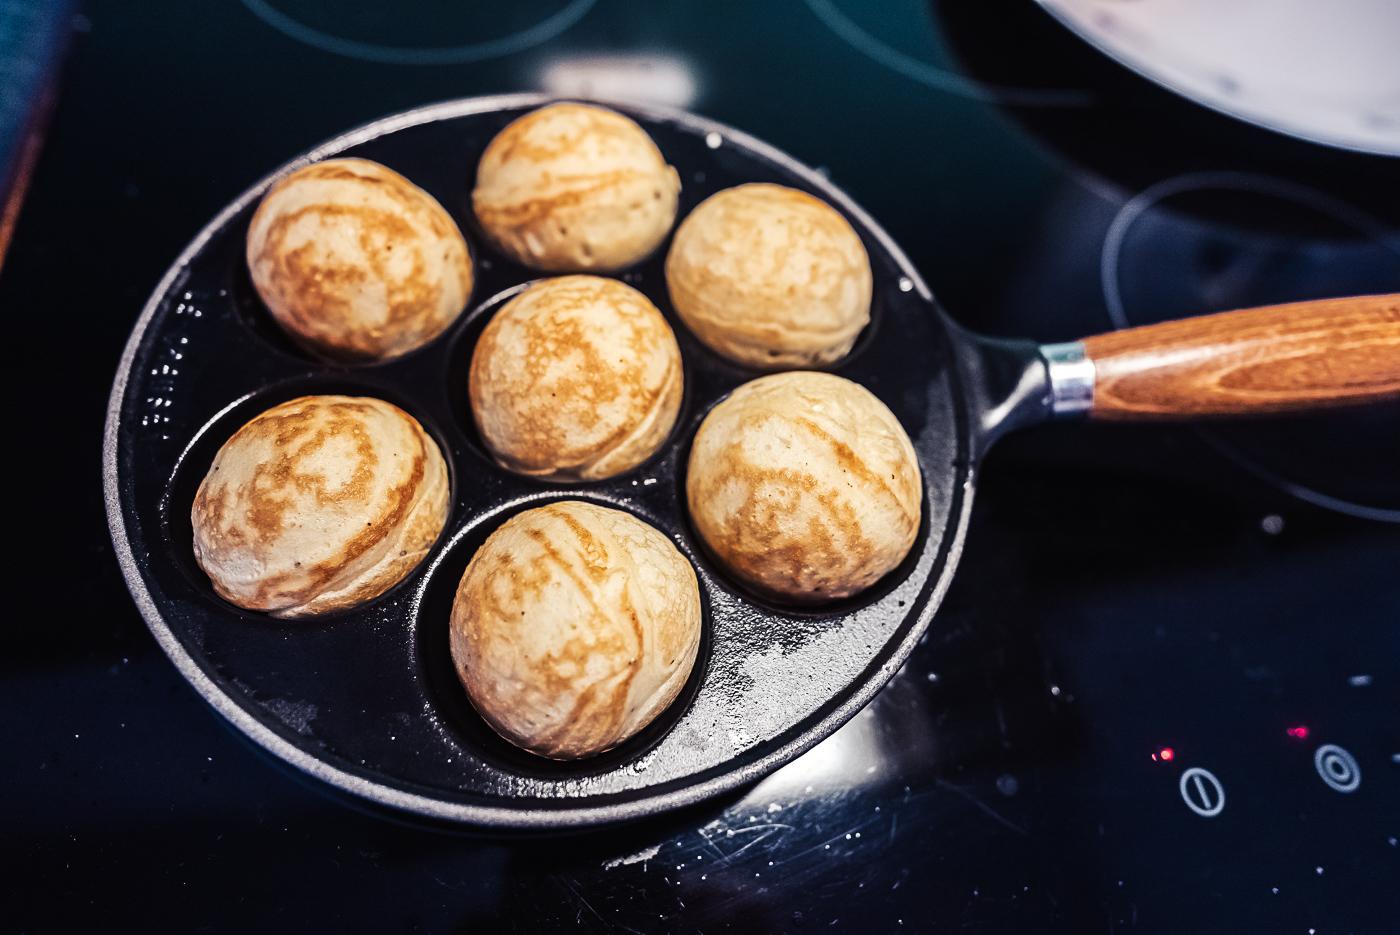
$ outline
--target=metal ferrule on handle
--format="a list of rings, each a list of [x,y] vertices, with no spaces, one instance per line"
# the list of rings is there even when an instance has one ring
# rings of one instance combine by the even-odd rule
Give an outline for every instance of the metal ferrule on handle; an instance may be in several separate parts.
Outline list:
[[[1095,366],[1087,354],[1084,343],[1078,341],[1043,345],[1040,348],[1040,354],[1046,365],[1050,392],[1050,408],[1054,416],[1059,417],[1086,413],[1092,409],[1094,400]]]

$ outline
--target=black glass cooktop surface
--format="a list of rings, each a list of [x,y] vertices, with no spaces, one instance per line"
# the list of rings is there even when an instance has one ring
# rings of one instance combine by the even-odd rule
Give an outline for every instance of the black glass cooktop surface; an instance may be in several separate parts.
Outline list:
[[[861,715],[814,750],[741,794],[647,823],[562,838],[482,838],[404,826],[351,810],[248,747],[201,703],[154,644],[121,583],[103,518],[98,450],[107,392],[127,332],[166,265],[215,211],[293,152],[387,112],[450,97],[538,89],[563,95],[624,94],[691,109],[760,136],[829,174],[893,234],[954,318],[976,331],[1054,341],[1167,317],[1333,294],[1400,291],[1400,163],[1293,141],[1199,109],[1120,70],[1029,4],[830,0],[703,4],[599,0],[341,5],[288,0],[103,2],[78,15],[47,140],[0,281],[0,307],[19,328],[13,340],[16,504],[19,562],[0,678],[7,755],[0,757],[7,927],[26,932],[75,930],[666,931],[1382,933],[1400,930],[1400,408],[1204,428],[1060,424],[1009,438],[988,456],[960,573],[936,624],[906,667]]]

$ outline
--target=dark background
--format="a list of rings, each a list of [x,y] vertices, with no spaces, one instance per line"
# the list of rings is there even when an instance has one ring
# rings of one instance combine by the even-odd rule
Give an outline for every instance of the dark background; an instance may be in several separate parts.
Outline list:
[[[12,458],[18,565],[0,686],[6,745],[0,768],[7,929],[235,929],[705,931],[1391,932],[1400,926],[1400,460],[1397,410],[1211,429],[1059,425],[1011,439],[989,459],[960,576],[928,641],[869,709],[827,742],[741,796],[643,825],[564,839],[489,840],[397,826],[332,802],[250,749],[208,711],[156,648],[125,592],[104,526],[99,455],[107,391],[127,332],[166,265],[218,208],[284,159],[334,133],[391,111],[449,97],[559,86],[559,66],[599,53],[644,57],[636,93],[667,96],[675,67],[692,80],[686,106],[756,134],[826,170],[896,237],[954,318],[985,332],[1059,341],[1135,321],[1325,294],[1400,290],[1400,170],[1395,162],[1295,142],[1197,110],[1115,68],[1026,3],[642,3],[390,4],[362,13],[303,2],[89,2],[76,18],[47,140],[0,281],[0,311],[16,325]],[[404,65],[321,50],[272,28],[268,8],[353,41],[382,41],[397,60],[486,37],[506,41],[555,14],[578,19],[544,42],[478,61]],[[1210,768],[1229,793],[1222,815],[1202,820],[1182,804],[1176,780],[1187,766]],[[1349,749],[1365,778],[1354,795],[1334,793],[1313,772],[1312,750],[1323,741]],[[1147,204],[1124,236],[1108,289],[1101,263],[1114,219]]]

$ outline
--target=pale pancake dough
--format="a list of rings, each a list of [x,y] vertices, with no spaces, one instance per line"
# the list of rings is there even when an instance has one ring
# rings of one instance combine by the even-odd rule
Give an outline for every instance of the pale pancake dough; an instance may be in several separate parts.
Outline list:
[[[755,183],[723,190],[702,202],[681,222],[666,259],[666,279],[675,311],[700,340],[719,353],[742,364],[764,368],[808,367],[833,362],[847,355],[870,318],[872,275],[868,256],[857,233],[839,212],[810,194],[778,185]]]
[[[739,387],[708,414],[696,434],[689,461],[685,493],[693,524],[709,549],[730,573],[757,592],[787,601],[814,603],[856,595],[898,566],[912,547],[921,521],[922,490],[917,455],[902,425],[882,402],[862,386],[833,374],[800,371],[765,376]]]

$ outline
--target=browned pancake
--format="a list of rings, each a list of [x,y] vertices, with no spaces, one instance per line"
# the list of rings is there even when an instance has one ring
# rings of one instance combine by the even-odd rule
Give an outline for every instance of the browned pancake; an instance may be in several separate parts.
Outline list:
[[[547,271],[615,271],[641,260],[659,245],[675,222],[680,179],[641,126],[619,113],[592,105],[561,103],[538,109],[512,122],[489,144],[479,164],[472,205],[483,228],[500,247],[524,265]]]
[[[506,304],[483,331],[475,349],[470,372],[470,395],[473,413],[484,440],[501,464],[520,473],[562,479],[601,479],[629,470],[654,453],[670,432],[678,412],[683,389],[682,362],[677,342],[666,320],[644,295],[619,281],[592,276],[569,276],[539,281]]]
[[[451,651],[460,678],[478,711],[501,735],[522,748],[556,759],[576,758],[609,749],[640,731],[676,698],[694,665],[702,627],[698,582],[689,562],[663,534],[627,513],[577,501],[564,501],[520,513],[498,528],[475,553],[459,585],[451,614]]]
[[[742,386],[711,411],[696,433],[687,474],[687,500],[694,527],[729,571],[756,590],[790,601],[817,602],[850,596],[868,587],[899,564],[912,546],[921,520],[922,490],[917,458],[909,438],[889,408],[862,386],[833,374],[801,371],[765,376]]]
[[[252,217],[247,237],[247,260],[254,285],[275,319],[299,342],[329,356],[345,359],[380,359],[396,356],[421,346],[440,334],[464,310],[474,281],[467,245],[452,219],[435,199],[392,170],[368,160],[345,158],[315,163],[290,174],[271,188]]]
[[[219,450],[197,493],[191,510],[195,558],[222,597],[241,607],[283,617],[309,616],[356,605],[378,596],[409,573],[425,555],[446,522],[449,474],[437,445],[411,416],[381,399],[309,395],[278,405],[248,422]]]

